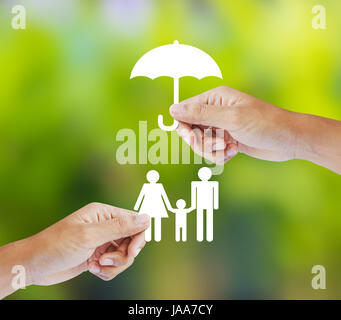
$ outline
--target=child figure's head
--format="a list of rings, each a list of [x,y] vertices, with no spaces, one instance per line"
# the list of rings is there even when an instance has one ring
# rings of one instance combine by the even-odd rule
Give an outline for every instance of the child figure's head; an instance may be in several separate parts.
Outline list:
[[[182,199],[178,199],[180,200],[177,200],[176,204],[178,209],[184,209],[186,206],[186,202]]]

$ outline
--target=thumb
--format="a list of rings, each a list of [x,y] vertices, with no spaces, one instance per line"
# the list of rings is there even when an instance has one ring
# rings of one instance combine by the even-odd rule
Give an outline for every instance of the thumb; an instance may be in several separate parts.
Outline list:
[[[185,103],[183,104],[175,104],[170,107],[170,113],[173,117],[175,119],[182,122],[199,125],[212,126],[228,130],[232,129],[235,118],[235,108],[224,106],[218,106],[205,104],[193,103]]]
[[[90,229],[91,246],[96,247],[108,242],[119,239],[128,237],[142,232],[148,228],[150,223],[150,217],[146,214],[137,215],[135,212],[124,210],[125,212],[117,213],[110,219],[106,221],[102,222],[94,223],[89,225]]]

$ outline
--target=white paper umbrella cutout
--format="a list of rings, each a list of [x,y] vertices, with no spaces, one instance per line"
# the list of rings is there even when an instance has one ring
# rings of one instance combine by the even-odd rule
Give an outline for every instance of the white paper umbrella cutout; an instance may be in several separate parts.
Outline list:
[[[162,76],[172,77],[174,80],[174,104],[179,103],[179,78],[186,76],[191,76],[200,79],[210,76],[222,78],[222,74],[216,62],[207,54],[201,50],[192,46],[181,44],[177,41],[174,41],[174,44],[165,45],[152,49],[140,58],[135,65],[131,73],[130,79],[139,76],[144,76],[153,79]],[[158,115],[158,124],[161,129],[165,131],[171,131],[176,129],[178,125],[176,119],[171,127],[163,124],[163,115]]]

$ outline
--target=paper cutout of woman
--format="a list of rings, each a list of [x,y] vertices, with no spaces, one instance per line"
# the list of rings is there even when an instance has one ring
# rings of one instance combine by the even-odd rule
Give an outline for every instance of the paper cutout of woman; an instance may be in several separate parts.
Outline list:
[[[134,208],[135,211],[139,210],[139,214],[148,214],[151,218],[151,223],[149,228],[145,232],[145,239],[147,242],[151,241],[152,235],[152,223],[154,219],[154,240],[158,242],[161,240],[161,218],[168,218],[167,208],[169,210],[173,209],[172,208],[166,193],[162,184],[157,182],[159,179],[159,173],[155,170],[151,170],[147,173],[146,178],[149,183],[145,183],[142,188],[135,205]]]

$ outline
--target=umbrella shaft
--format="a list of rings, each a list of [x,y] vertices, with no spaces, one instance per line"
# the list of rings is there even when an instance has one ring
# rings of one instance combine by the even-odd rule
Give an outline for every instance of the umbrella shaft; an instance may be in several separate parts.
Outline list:
[[[174,78],[174,104],[178,104],[179,102],[179,78]]]

